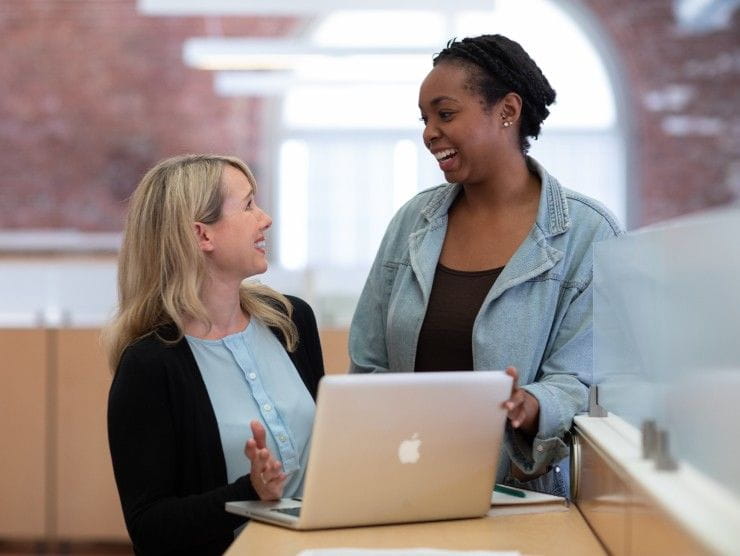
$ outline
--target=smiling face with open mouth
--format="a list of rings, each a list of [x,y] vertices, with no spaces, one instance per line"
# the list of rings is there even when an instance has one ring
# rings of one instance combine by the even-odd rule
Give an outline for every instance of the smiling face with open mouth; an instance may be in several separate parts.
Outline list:
[[[225,165],[222,177],[222,186],[224,194],[221,218],[209,226],[211,239],[210,259],[214,269],[224,275],[229,275],[239,280],[265,272],[268,266],[266,256],[265,233],[272,223],[271,217],[258,207],[254,198],[254,188],[245,174],[230,165]]]
[[[448,182],[472,185],[488,180],[498,158],[508,155],[512,143],[510,130],[502,126],[502,119],[497,109],[498,103],[486,108],[483,98],[472,88],[470,70],[463,65],[450,63],[439,63],[428,75],[420,87],[419,104],[422,120],[425,125],[423,136],[424,142],[436,159]]]

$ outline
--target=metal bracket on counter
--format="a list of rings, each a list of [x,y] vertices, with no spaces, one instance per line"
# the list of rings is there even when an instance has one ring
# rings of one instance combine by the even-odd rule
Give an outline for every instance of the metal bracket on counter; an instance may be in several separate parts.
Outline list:
[[[591,417],[607,417],[608,412],[603,406],[599,405],[598,389],[598,385],[592,384],[589,388],[588,411],[588,415]]]

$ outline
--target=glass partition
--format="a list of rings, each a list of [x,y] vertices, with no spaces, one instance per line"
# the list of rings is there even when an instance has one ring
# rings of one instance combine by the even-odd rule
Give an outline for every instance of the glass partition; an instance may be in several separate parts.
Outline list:
[[[740,476],[737,472],[740,434],[740,237],[740,209],[732,208],[679,219],[596,244],[594,254],[594,382],[599,385],[600,404],[639,428],[645,420],[653,420],[659,428],[668,431],[671,452],[679,460],[690,464],[729,488],[740,498]]]

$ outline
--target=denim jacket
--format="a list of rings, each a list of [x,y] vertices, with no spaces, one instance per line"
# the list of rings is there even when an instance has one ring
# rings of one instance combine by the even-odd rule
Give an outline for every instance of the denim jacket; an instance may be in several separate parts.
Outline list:
[[[520,385],[537,398],[540,407],[538,434],[532,440],[507,425],[496,482],[520,483],[510,476],[511,460],[526,474],[541,476],[526,487],[567,496],[567,480],[556,463],[569,455],[565,437],[575,414],[586,409],[587,387],[592,381],[592,255],[592,243],[622,234],[614,217],[597,201],[564,188],[534,160],[527,158],[528,166],[541,177],[541,194],[536,221],[528,235],[505,266],[485,298],[474,322],[472,336],[474,369],[503,369],[511,365],[518,369]],[[401,208],[390,222],[356,308],[350,331],[351,372],[413,372],[419,332],[426,312],[436,268],[447,229],[448,210],[462,187],[458,184],[444,184],[419,193]]]

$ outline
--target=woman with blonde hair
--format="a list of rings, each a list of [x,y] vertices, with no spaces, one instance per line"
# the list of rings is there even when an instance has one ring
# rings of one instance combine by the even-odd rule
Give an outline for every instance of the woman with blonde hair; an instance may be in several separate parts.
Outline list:
[[[242,280],[266,271],[265,233],[272,221],[255,203],[255,180],[244,162],[227,156],[189,155],[165,159],[146,174],[132,196],[119,263],[119,308],[106,333],[109,362],[115,373],[109,396],[108,425],[112,461],[126,524],[137,554],[222,554],[244,519],[224,512],[225,501],[300,496],[308,454],[317,386],[324,369],[315,318],[309,306],[299,298],[287,297],[262,285]]]

